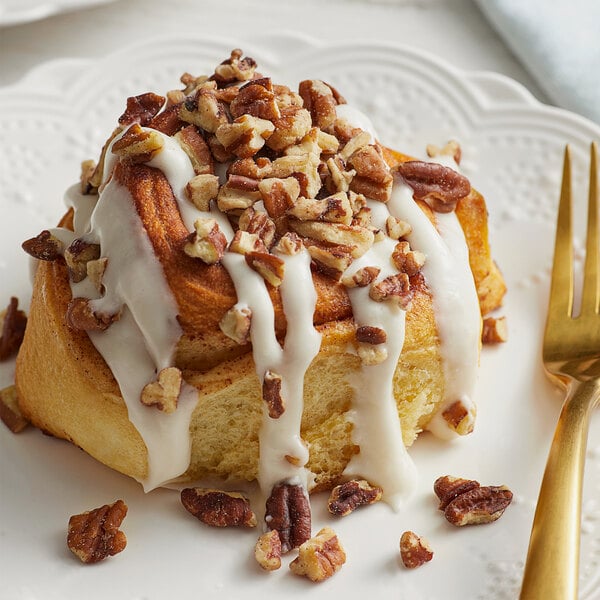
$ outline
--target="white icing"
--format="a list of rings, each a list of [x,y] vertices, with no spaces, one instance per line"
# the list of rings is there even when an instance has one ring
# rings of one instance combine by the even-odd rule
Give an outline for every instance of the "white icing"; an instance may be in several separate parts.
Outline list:
[[[473,396],[477,375],[481,321],[478,300],[472,273],[469,266],[468,250],[462,229],[454,212],[446,214],[436,213],[437,229],[413,200],[411,188],[396,179],[388,208],[391,214],[410,223],[413,231],[407,237],[412,249],[422,251],[426,256],[423,272],[432,294],[445,377],[444,401],[427,427],[436,435],[446,439],[456,436],[441,415],[444,410],[456,400],[462,400],[468,410],[473,410]]]
[[[349,416],[353,423],[352,439],[360,448],[360,452],[352,457],[343,474],[350,477],[366,477],[371,484],[379,485],[384,491],[384,499],[397,510],[414,487],[416,480],[416,469],[403,443],[401,425],[393,390],[393,378],[404,343],[405,331],[405,311],[393,302],[376,302],[369,298],[369,287],[356,287],[348,290],[356,326],[373,326],[384,330],[387,335],[386,342],[377,346],[387,351],[387,357],[382,363],[375,365],[363,365],[360,371],[348,379],[354,390],[353,406]],[[384,238],[350,266],[344,275],[351,275],[363,267],[374,266],[381,268],[378,280],[397,273],[390,259],[396,243],[389,238]]]
[[[249,268],[243,256],[235,253],[227,252],[222,260],[234,283],[239,307],[249,307],[252,312],[251,329],[250,333],[256,372],[262,385],[266,371],[270,370],[282,377],[282,396],[285,402],[285,411],[278,419],[269,417],[265,404],[263,422],[259,435],[260,448],[258,482],[264,494],[268,495],[275,484],[280,482],[299,483],[307,488],[312,477],[305,467],[308,457],[308,450],[302,441],[300,432],[303,408],[304,374],[320,347],[320,336],[313,327],[313,319],[316,297],[310,270],[310,257],[305,250],[293,256],[280,255],[285,265],[283,282],[279,288],[287,323],[286,337],[282,348],[276,337],[274,311],[264,280],[260,275]],[[292,463],[286,459],[286,455],[295,459]]]

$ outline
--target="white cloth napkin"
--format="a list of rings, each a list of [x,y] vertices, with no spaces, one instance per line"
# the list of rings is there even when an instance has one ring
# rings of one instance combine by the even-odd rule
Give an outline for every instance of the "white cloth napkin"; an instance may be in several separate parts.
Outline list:
[[[493,26],[555,104],[581,114],[600,123],[600,0],[477,0],[478,5]]]

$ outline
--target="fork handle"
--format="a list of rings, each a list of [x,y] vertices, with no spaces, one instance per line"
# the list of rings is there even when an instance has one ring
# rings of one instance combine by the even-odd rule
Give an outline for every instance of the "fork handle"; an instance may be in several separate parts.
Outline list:
[[[548,458],[533,523],[520,600],[577,600],[578,580],[582,487],[587,439],[591,413],[600,393],[600,381],[594,379],[581,382],[573,381],[561,411]]]

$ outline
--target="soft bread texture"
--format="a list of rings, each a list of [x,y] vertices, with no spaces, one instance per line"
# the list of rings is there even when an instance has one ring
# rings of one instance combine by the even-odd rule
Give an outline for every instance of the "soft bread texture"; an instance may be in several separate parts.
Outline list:
[[[205,266],[185,255],[182,248],[187,232],[181,222],[169,184],[159,171],[142,165],[118,166],[115,174],[131,193],[180,309],[179,318],[184,333],[177,348],[176,365],[183,370],[186,381],[198,388],[199,398],[191,423],[192,454],[190,464],[182,479],[217,478],[248,481],[256,478],[259,451],[258,437],[263,415],[263,403],[249,345],[239,347],[221,332],[217,323],[237,299],[227,272],[219,265]],[[127,417],[127,409],[110,370],[85,333],[67,328],[64,318],[71,295],[66,268],[62,261],[38,264],[26,335],[17,360],[16,383],[21,409],[29,420],[45,432],[72,442],[103,463],[138,480],[145,479],[148,469],[145,444]],[[316,476],[314,489],[329,488],[338,481],[351,456],[360,450],[352,443],[352,425],[347,416],[354,394],[346,379],[361,368],[358,356],[347,351],[355,336],[348,298],[342,285],[315,273],[315,286],[319,296],[314,321],[322,336],[321,349],[306,373],[302,435],[310,450],[309,468]],[[410,445],[437,409],[443,397],[444,379],[432,300],[425,281],[419,273],[411,282],[415,293],[407,318],[404,348],[394,376],[394,389],[405,445]],[[505,288],[502,278],[492,260],[487,237],[487,217],[484,198],[475,191],[458,203],[457,211],[470,251],[470,261],[483,313],[499,306]],[[286,324],[277,293],[271,289],[278,335],[283,336]],[[390,150],[385,157],[390,165],[407,158]],[[433,221],[436,217],[423,203],[422,208]],[[68,213],[62,224],[69,227],[71,217]]]

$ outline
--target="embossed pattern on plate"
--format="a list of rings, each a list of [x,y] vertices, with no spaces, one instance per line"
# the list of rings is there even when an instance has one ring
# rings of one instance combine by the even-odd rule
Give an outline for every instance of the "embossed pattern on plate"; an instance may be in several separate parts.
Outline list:
[[[332,523],[323,510],[323,498],[315,497],[315,529],[326,523],[336,528],[348,555],[348,563],[332,580],[315,587],[290,575],[286,567],[272,576],[258,571],[252,560],[253,533],[210,530],[187,519],[175,493],[161,489],[145,497],[138,485],[105,468],[71,446],[29,431],[17,437],[0,428],[1,547],[5,576],[1,598],[81,598],[133,598],[195,597],[295,598],[310,592],[311,599],[365,593],[375,597],[511,600],[517,596],[536,496],[561,397],[544,378],[539,353],[545,308],[562,150],[567,141],[572,144],[576,172],[584,182],[589,141],[600,140],[600,128],[575,114],[543,106],[513,81],[494,74],[467,73],[406,47],[366,43],[326,45],[301,37],[283,35],[244,41],[165,37],[115,52],[98,61],[62,61],[42,66],[17,85],[0,90],[0,205],[2,209],[0,269],[3,303],[17,294],[26,306],[29,292],[28,263],[19,243],[56,222],[62,211],[62,191],[78,177],[80,160],[95,157],[123,108],[126,95],[177,88],[181,72],[204,73],[239,45],[258,60],[261,71],[293,85],[305,77],[322,77],[337,87],[348,100],[371,115],[384,143],[419,157],[428,142],[440,144],[452,137],[463,143],[463,170],[487,197],[494,254],[510,286],[504,309],[510,325],[510,341],[501,348],[484,349],[478,395],[480,409],[476,430],[470,437],[447,445],[424,434],[410,450],[421,475],[417,492],[398,515],[379,504]],[[92,569],[80,568],[65,549],[64,538],[69,515],[123,497],[131,508],[124,524],[130,546],[120,555]],[[442,519],[431,490],[436,477],[446,473],[474,478],[486,484],[508,484],[516,499],[499,522],[486,526],[455,530]],[[584,494],[581,599],[600,600],[600,424],[597,414],[592,424]],[[435,553],[433,562],[411,573],[401,567],[398,556],[398,539],[406,528],[428,537]],[[12,376],[12,364],[0,367],[0,387],[8,384]],[[576,188],[581,203],[586,190]]]

